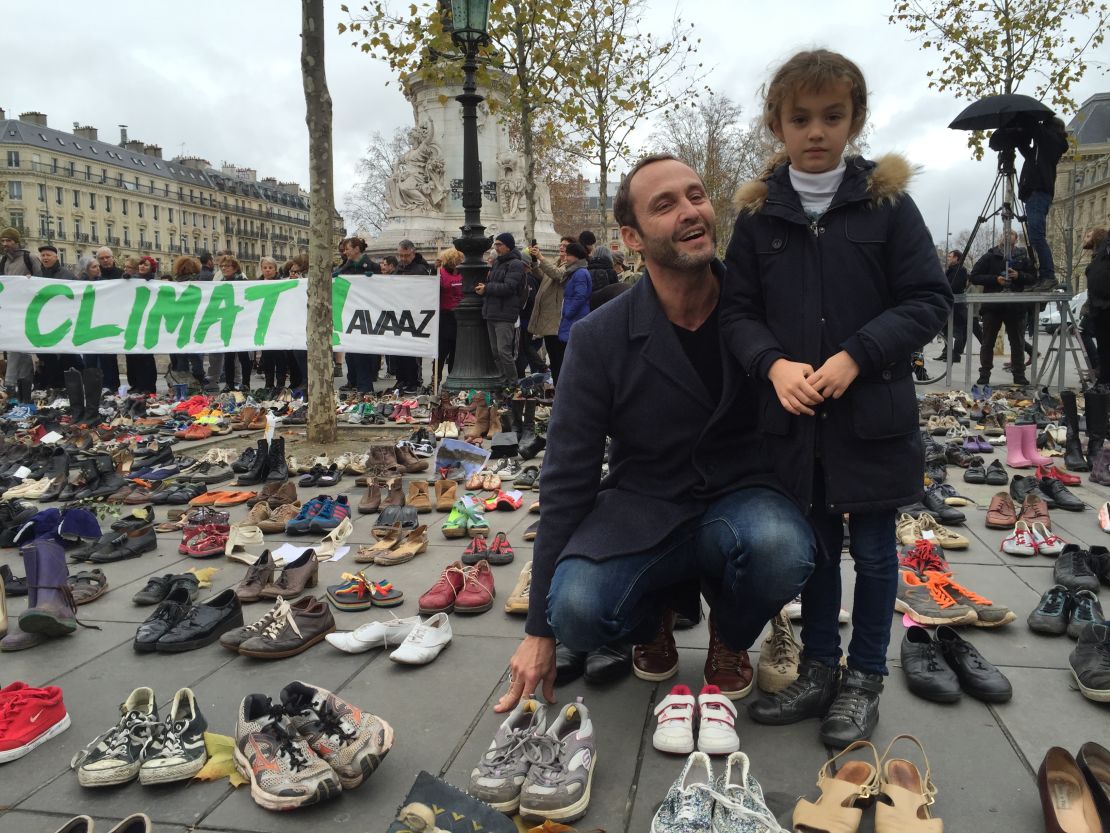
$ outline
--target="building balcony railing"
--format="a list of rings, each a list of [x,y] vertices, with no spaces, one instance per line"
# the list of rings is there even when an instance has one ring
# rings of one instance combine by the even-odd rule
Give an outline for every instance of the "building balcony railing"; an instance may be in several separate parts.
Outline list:
[[[85,233],[75,234],[74,239],[78,242],[87,243],[91,240],[89,234]]]
[[[171,244],[168,248],[169,253],[178,254],[182,253],[182,249],[180,246]]]
[[[59,230],[53,234],[53,238],[54,237],[60,240],[66,240],[66,234],[63,230]]]
[[[107,245],[112,246],[120,246],[120,238],[110,236],[106,238]]]

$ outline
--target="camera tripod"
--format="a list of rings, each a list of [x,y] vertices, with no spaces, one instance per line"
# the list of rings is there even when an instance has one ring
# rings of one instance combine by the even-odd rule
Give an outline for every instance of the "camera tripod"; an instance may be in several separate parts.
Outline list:
[[[958,267],[963,267],[969,252],[980,229],[988,221],[996,216],[1001,219],[1004,231],[1003,255],[1007,263],[1011,261],[1012,250],[1010,240],[1013,220],[1017,220],[1026,243],[1026,252],[1033,270],[1037,271],[1036,255],[1029,243],[1029,236],[1025,215],[1016,214],[1010,200],[1016,199],[1017,183],[1015,164],[1016,150],[1012,147],[998,151],[998,163],[996,176],[983,207],[963,248]],[[1003,194],[1004,199],[998,208],[987,214],[988,209],[995,203],[1000,189],[1004,189]]]

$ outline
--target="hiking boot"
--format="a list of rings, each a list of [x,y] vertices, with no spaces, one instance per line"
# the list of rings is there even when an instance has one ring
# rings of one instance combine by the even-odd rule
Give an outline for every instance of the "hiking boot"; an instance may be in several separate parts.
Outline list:
[[[159,727],[159,719],[154,691],[147,686],[135,689],[120,707],[121,717],[115,727],[92,741],[74,757],[71,767],[77,770],[78,780],[83,787],[97,787],[128,783],[138,775],[147,749]]]
[[[764,641],[760,650],[757,669],[757,684],[762,692],[772,694],[783,690],[797,679],[800,660],[800,646],[796,638],[789,618],[783,610],[771,620],[771,633]]]
[[[783,689],[775,694],[762,698],[748,707],[748,713],[753,721],[768,725],[785,725],[795,723],[808,718],[824,717],[836,694],[839,680],[840,668],[803,657],[799,665],[797,678]]]
[[[207,723],[197,704],[193,690],[184,687],[175,694],[170,710],[158,729],[139,770],[139,780],[143,785],[166,783],[189,779],[203,768],[208,758],[204,740]]]
[[[679,658],[673,634],[676,612],[665,609],[657,636],[650,643],[633,646],[633,673],[640,679],[656,682],[671,678],[678,672]]]
[[[546,707],[534,698],[522,698],[499,727],[492,742],[470,775],[469,794],[491,805],[495,810],[510,815],[519,807],[521,790],[529,770],[530,763],[526,756],[525,744],[532,736],[543,733],[546,729]]]
[[[313,750],[334,770],[344,789],[353,789],[372,775],[393,745],[394,732],[391,726],[380,718],[356,707],[327,690],[295,680],[281,691],[282,707],[299,733]]]
[[[531,765],[521,789],[519,812],[524,819],[550,820],[566,824],[585,815],[590,802],[592,781],[596,760],[596,735],[587,709],[579,696],[575,702],[567,705],[544,733],[532,735],[525,744],[525,755]]]
[[[1091,554],[1074,544],[1067,544],[1055,562],[1053,570],[1055,583],[1066,587],[1070,592],[1075,593],[1081,590],[1088,590],[1097,594],[1099,587],[1099,581],[1091,567]]]
[[[1063,635],[1068,629],[1071,610],[1071,595],[1067,588],[1062,585],[1055,585],[1043,594],[1036,608],[1027,617],[1028,626],[1032,631],[1048,635]]]
[[[856,741],[869,739],[879,719],[879,698],[884,686],[882,674],[864,672],[849,668],[845,672],[841,682],[840,689],[832,703],[821,725],[820,738],[824,744],[837,748],[843,748]]]
[[[342,788],[337,776],[330,766],[316,754],[305,739],[301,737],[281,706],[272,704],[268,695],[250,694],[241,703],[235,733],[234,759],[239,772],[250,781],[252,798],[263,808],[271,810],[291,810],[338,796]]]
[[[1083,695],[1092,701],[1106,703],[1110,702],[1110,625],[1103,623],[1093,623],[1088,625],[1080,632],[1076,646],[1070,655],[1069,660],[1073,674]]]
[[[943,586],[932,579],[941,574],[930,572],[924,580],[909,570],[900,570],[900,578],[895,605],[897,611],[907,615],[915,622],[922,625],[963,624],[972,624],[978,619],[975,611],[965,605],[957,603],[956,599],[945,590]]]
[[[1094,592],[1083,590],[1072,594],[1071,601],[1071,617],[1067,629],[1067,635],[1073,639],[1078,639],[1081,632],[1088,624],[1104,622],[1105,618],[1098,596]]]
[[[722,694],[732,700],[740,699],[749,694],[752,688],[754,676],[747,650],[733,651],[722,642],[717,631],[714,616],[711,611],[709,620],[710,642],[704,669],[704,684],[717,686]]]

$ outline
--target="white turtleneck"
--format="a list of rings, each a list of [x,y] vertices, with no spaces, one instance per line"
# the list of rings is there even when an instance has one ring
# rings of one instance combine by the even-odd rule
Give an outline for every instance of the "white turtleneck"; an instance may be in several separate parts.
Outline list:
[[[846,168],[845,162],[842,158],[837,168],[823,173],[810,173],[799,171],[791,165],[788,170],[792,185],[799,197],[805,212],[812,219],[818,217],[827,210],[845,174]]]

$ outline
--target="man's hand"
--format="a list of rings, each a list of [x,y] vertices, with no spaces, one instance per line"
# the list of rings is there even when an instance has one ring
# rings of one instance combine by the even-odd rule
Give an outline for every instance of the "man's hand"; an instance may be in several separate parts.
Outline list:
[[[550,703],[555,703],[554,689],[556,669],[555,664],[555,642],[553,638],[527,635],[517,649],[510,662],[510,690],[502,697],[494,708],[495,712],[502,713],[510,711],[516,706],[520,699],[533,696],[540,682],[543,682],[542,696]]]
[[[808,380],[811,385],[826,398],[839,399],[859,374],[859,366],[851,356],[845,351],[840,351],[828,359]]]
[[[770,368],[769,377],[783,407],[790,413],[796,415],[814,415],[814,411],[809,406],[820,404],[823,400],[822,396],[811,384],[809,378],[815,373],[810,365],[779,358]]]
[[[485,283],[477,283],[475,286],[475,293],[478,295],[483,295],[485,291]]]

